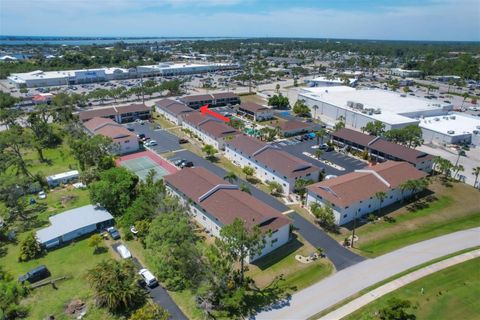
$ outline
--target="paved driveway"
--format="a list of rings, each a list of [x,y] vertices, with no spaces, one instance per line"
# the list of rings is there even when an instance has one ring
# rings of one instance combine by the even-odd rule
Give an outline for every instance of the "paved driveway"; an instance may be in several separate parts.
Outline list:
[[[147,122],[143,125],[136,123],[132,123],[125,125],[128,127],[133,128],[136,134],[144,134],[157,142],[157,145],[149,148],[159,153],[162,153],[174,151],[183,149],[178,142],[178,137],[171,133],[163,129],[156,129],[156,125]]]
[[[449,234],[414,244],[373,259],[366,260],[336,273],[325,279],[297,293],[293,294],[288,306],[274,307],[257,314],[256,319],[306,319],[364,289],[390,277],[409,269],[437,258],[469,248],[480,246],[480,227],[470,229]]]
[[[358,262],[363,260],[364,258],[353,253],[328,236],[325,232],[314,225],[309,221],[300,216],[298,213],[291,213],[288,215],[292,218],[294,226],[298,229],[300,234],[310,243],[316,247],[321,247],[325,249],[327,255],[335,266],[337,270],[341,270]],[[170,159],[186,159],[193,162],[194,166],[201,166],[209,170],[222,178],[226,175],[226,171],[222,168],[207,160],[189,151],[179,151]],[[290,208],[285,205],[272,196],[258,189],[253,185],[240,178],[238,184],[244,183],[249,186],[252,196],[268,204],[281,212],[290,211]]]
[[[160,284],[154,288],[150,288],[146,287],[146,289],[154,302],[161,307],[168,311],[171,315],[170,319],[175,320],[179,319],[182,320],[189,320],[175,303],[166,290]],[[133,263],[137,266],[138,270],[144,268],[138,259],[132,256]],[[115,242],[112,246],[115,252],[117,247],[123,243],[119,242]]]

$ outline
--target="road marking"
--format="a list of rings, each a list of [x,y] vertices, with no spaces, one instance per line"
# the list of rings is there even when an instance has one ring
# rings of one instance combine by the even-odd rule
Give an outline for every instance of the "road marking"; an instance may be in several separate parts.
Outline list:
[[[188,149],[178,149],[180,150],[176,150],[170,151],[173,153],[182,152],[180,151],[185,151]]]
[[[291,210],[289,210],[282,212],[283,215],[287,215],[287,214],[295,212],[292,208]]]

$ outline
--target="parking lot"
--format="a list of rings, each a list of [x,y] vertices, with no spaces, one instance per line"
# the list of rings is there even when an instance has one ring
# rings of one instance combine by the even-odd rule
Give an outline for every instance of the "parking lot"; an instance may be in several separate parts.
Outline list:
[[[310,140],[299,142],[290,139],[284,142],[280,142],[274,143],[283,150],[289,153],[315,165],[321,168],[324,168],[326,175],[342,175],[365,167],[366,163],[342,153],[334,151],[324,151],[321,158],[327,160],[345,168],[344,172],[323,163],[315,159],[303,154],[304,151],[314,155],[315,150],[312,146],[316,145],[316,138]],[[327,142],[327,139],[323,140]]]
[[[178,142],[178,137],[174,135],[163,129],[158,125],[147,122],[146,121],[143,125],[139,123],[131,123],[124,125],[128,128],[133,128],[136,134],[145,134],[146,137],[148,137],[157,142],[157,145],[148,147],[158,153],[162,153],[175,151],[183,149]]]

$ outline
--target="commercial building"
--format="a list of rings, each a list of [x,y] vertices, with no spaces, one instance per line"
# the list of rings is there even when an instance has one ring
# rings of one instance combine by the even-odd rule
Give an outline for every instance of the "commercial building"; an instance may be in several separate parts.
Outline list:
[[[423,74],[423,72],[419,70],[408,70],[400,68],[392,68],[391,70],[391,74],[396,76],[403,77],[410,77],[414,78],[421,77]]]
[[[151,115],[151,108],[143,104],[130,104],[132,105],[120,106],[112,106],[99,108],[78,112],[78,115],[81,121],[84,122],[96,117],[106,118],[111,119],[118,123],[126,123],[134,121],[138,119],[145,120],[150,119]]]
[[[192,74],[234,69],[239,68],[238,64],[224,63],[198,64],[162,62],[156,65],[139,66],[135,68],[126,69],[116,67],[72,70],[60,71],[44,71],[40,70],[24,73],[13,73],[7,78],[10,83],[18,87],[26,86],[27,87],[38,87],[81,84],[142,77],[159,76],[171,76]]]
[[[306,84],[311,87],[322,87],[339,86],[343,86],[347,85],[346,81],[340,78],[320,77],[319,77],[311,79],[305,81]],[[349,86],[353,87],[357,85],[358,80],[355,78],[348,78],[348,86]]]
[[[162,115],[170,121],[178,125],[181,125],[183,121],[182,122],[183,115],[195,111],[194,110],[177,101],[169,99],[161,99],[163,100],[156,101],[155,104],[156,111]]]
[[[415,192],[414,190],[401,190],[400,186],[408,180],[414,180],[424,178],[427,174],[418,170],[408,163],[404,162],[387,161],[383,163],[347,174],[339,177],[316,183],[308,186],[307,203],[310,207],[313,203],[317,203],[323,206],[330,205],[334,211],[335,220],[338,225],[342,225],[375,211],[380,207],[384,207],[399,201]],[[386,196],[382,203],[375,195],[378,192],[384,192]]]
[[[218,107],[230,105],[235,105],[240,103],[240,99],[237,95],[232,92],[224,92],[222,93],[205,94],[199,95],[194,95],[186,96],[179,98],[179,101],[183,103],[187,106],[193,109],[198,109],[202,106],[207,104],[211,107]]]
[[[95,117],[89,120],[83,124],[86,130],[89,135],[102,135],[109,138],[113,141],[114,145],[113,149],[110,151],[114,154],[122,154],[131,153],[139,150],[139,143],[136,135],[117,123],[110,119],[106,118]]]
[[[365,89],[357,90],[353,88],[344,86],[335,86],[333,87],[322,87],[306,88],[300,91],[298,98],[304,100],[314,118],[320,118],[325,121],[332,123],[343,117],[347,126],[359,130],[368,123],[378,120],[382,122],[387,130],[402,128],[408,125],[418,125],[420,117],[436,116],[445,114],[453,109],[453,104],[434,101],[395,92],[385,90],[373,89]]]
[[[179,63],[165,62],[161,62],[156,65],[152,65],[138,66],[136,70],[140,76],[172,76],[194,74],[212,72],[235,69],[239,68],[239,65],[234,63],[205,63],[201,64],[195,63]]]
[[[206,144],[213,145],[218,150],[224,150],[224,145],[226,140],[240,133],[236,129],[214,118],[208,116],[204,116],[199,112],[191,112],[183,115],[182,120],[182,127],[189,130],[196,135]]]
[[[331,134],[331,138],[333,143],[340,147],[350,147],[358,151],[362,151],[367,150],[372,158],[377,161],[393,160],[396,161],[404,161],[411,164],[417,169],[428,173],[432,171],[433,160],[434,156],[429,154],[388,141],[383,138],[366,134],[353,130],[347,128],[343,128]]]
[[[300,178],[313,181],[314,182],[318,181],[320,169],[312,164],[281,150],[275,146],[267,144],[255,138],[244,135],[238,135],[226,143],[225,148],[225,156],[235,164],[242,167],[249,166],[255,168],[255,176],[264,182],[273,181],[280,183],[283,189],[283,193],[287,195],[293,191],[295,187],[295,181]]]
[[[46,179],[49,187],[55,187],[60,185],[61,184],[66,184],[75,181],[79,178],[79,172],[76,170],[72,170],[70,171],[64,172],[57,174],[49,176],[48,175]]]
[[[36,233],[37,241],[44,247],[48,249],[71,241],[75,239],[113,225],[114,219],[110,213],[104,209],[93,205],[88,205],[74,209],[49,217],[50,226],[39,230]]]
[[[262,105],[256,103],[250,102],[243,102],[245,103],[241,103],[238,107],[238,112],[254,120],[255,121],[262,121],[274,118],[274,114],[272,109]]]
[[[421,119],[419,125],[422,130],[422,137],[426,143],[434,143],[442,145],[447,144],[460,144],[462,143],[473,144],[479,147],[480,143],[480,118],[466,114],[453,113],[445,115],[433,117],[425,117]]]
[[[216,237],[220,237],[221,227],[231,224],[237,218],[242,220],[248,229],[258,225],[264,236],[265,246],[260,255],[250,257],[247,262],[251,262],[273,251],[289,241],[290,235],[290,220],[284,216],[280,212],[245,192],[240,191],[237,185],[228,184],[221,178],[202,167],[186,168],[174,174],[163,177],[170,195],[177,196],[188,209],[191,216],[210,233]]]

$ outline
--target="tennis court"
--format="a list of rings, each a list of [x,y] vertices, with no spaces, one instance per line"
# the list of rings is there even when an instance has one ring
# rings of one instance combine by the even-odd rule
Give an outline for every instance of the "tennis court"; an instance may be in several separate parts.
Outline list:
[[[141,180],[145,180],[145,179],[150,171],[153,170],[156,172],[155,179],[161,179],[165,176],[176,171],[176,168],[174,167],[165,160],[150,151],[146,151],[134,154],[122,157],[118,160],[117,164],[122,166],[128,169],[136,174]]]

